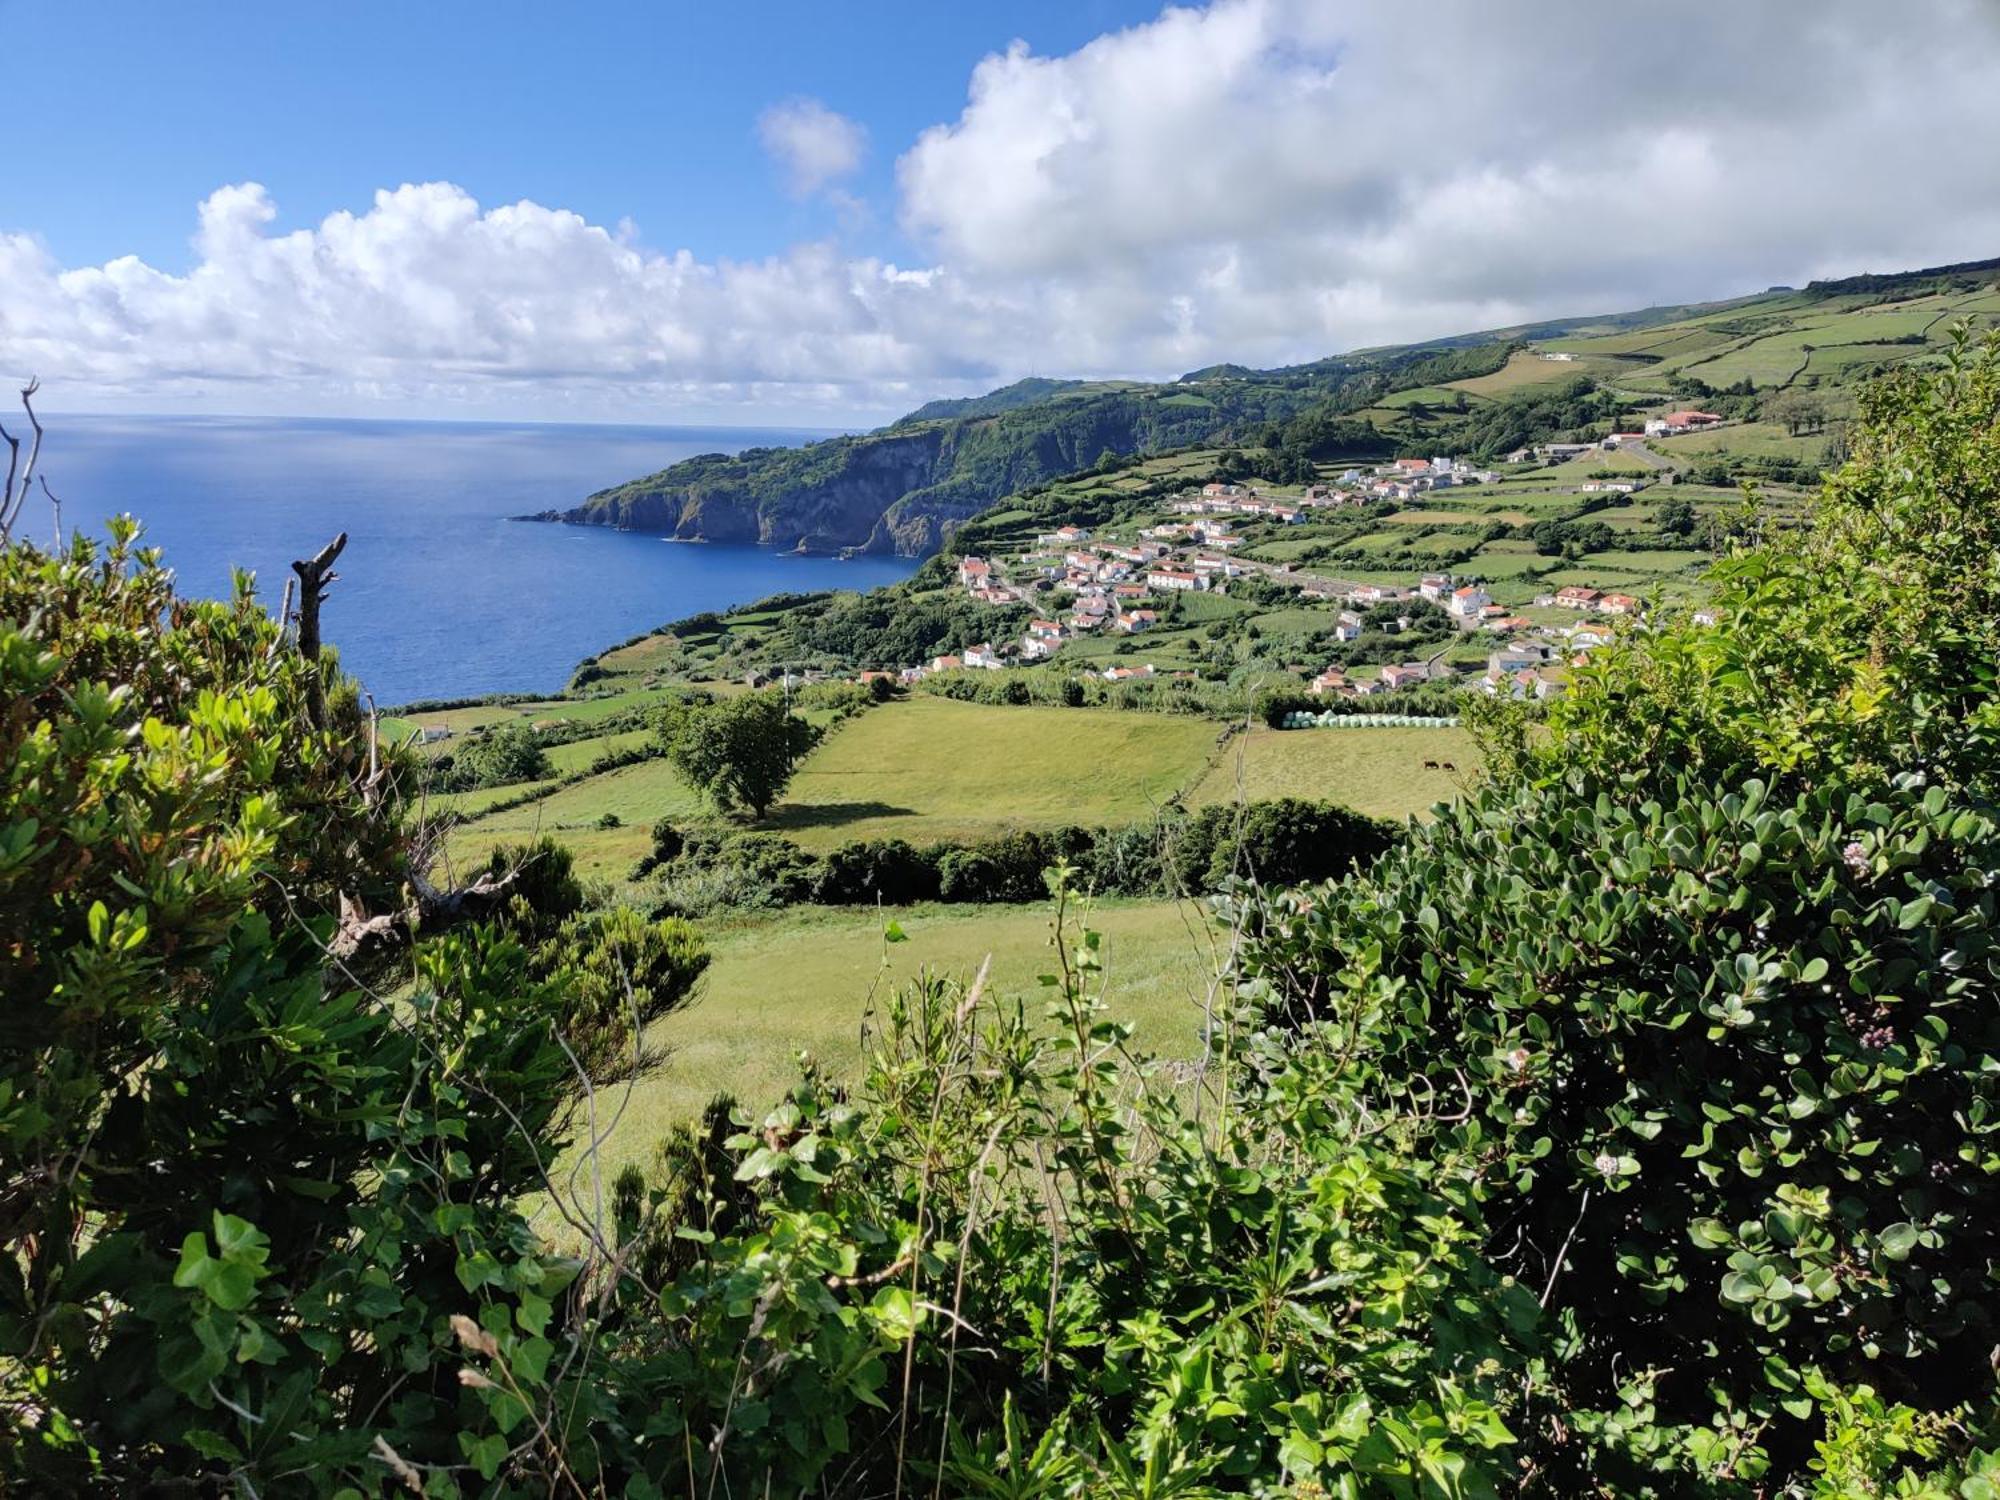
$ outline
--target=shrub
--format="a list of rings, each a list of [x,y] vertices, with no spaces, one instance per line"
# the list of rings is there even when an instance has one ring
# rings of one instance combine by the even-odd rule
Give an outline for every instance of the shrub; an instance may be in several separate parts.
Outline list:
[[[922,854],[902,840],[891,839],[876,841],[857,841],[839,846],[824,856],[813,883],[812,901],[832,905],[871,903],[905,905],[939,898],[940,878],[937,861]]]
[[[461,1465],[469,1450],[506,1452],[494,1409],[461,1383],[449,1318],[485,1318],[494,1348],[537,1361],[570,1269],[544,1257],[518,1208],[563,1146],[574,1078],[555,1040],[561,985],[532,980],[522,943],[490,928],[416,935],[393,1002],[354,980],[372,976],[363,948],[338,965],[326,957],[335,922],[389,909],[412,878],[396,806],[373,779],[353,691],[328,657],[301,661],[242,581],[227,602],[184,601],[129,522],[117,522],[108,549],[81,538],[59,558],[14,543],[0,557],[0,981],[9,1010],[0,1078],[0,1486],[43,1494],[378,1489],[384,1450],[425,1465]]]
[[[1568,788],[1513,795],[1494,789],[1461,804],[1360,880],[1301,903],[1279,897],[1249,966],[1284,1003],[1343,1035],[1366,1018],[1370,1072],[1388,1087],[1461,1092],[1471,1116],[1435,1138],[1440,1153],[1481,1147],[1504,1231],[1538,1248],[1523,1269],[1538,1284],[1562,1276],[1580,1322],[1562,1380],[1594,1438],[1618,1448],[1613,1487],[1636,1482],[1613,1412],[1638,1400],[1688,1463],[1749,1413],[1773,1451],[1796,1453],[1812,1432],[1802,1381],[1817,1367],[1841,1384],[1861,1380],[1938,1410],[1991,1392],[1992,1317],[1953,1289],[1983,1283],[2000,1259],[2000,1154],[1962,1124],[2000,1112],[2000,1086],[1976,1060],[2000,1048],[1997,1012],[1975,999],[1996,949],[1990,883],[2000,879],[2000,830],[1938,788],[1895,787],[1869,800],[1830,787],[1778,802],[1757,782],[1724,794],[1684,776],[1639,807]],[[1698,1382],[1643,1372],[1701,1369]]]
[[[1052,862],[1049,845],[1039,834],[1023,831],[968,845],[948,848],[937,857],[939,899],[949,902],[1028,902],[1047,895],[1044,872]]]
[[[560,977],[560,1033],[589,1079],[598,1083],[644,1070],[660,1060],[644,1046],[644,1029],[655,1019],[687,1001],[710,958],[695,928],[674,916],[651,921],[627,907],[611,907],[572,915],[534,956],[534,971],[544,978]]]
[[[549,758],[538,734],[527,724],[515,722],[492,727],[483,734],[470,736],[454,754],[455,784],[465,788],[482,788],[543,779],[552,774]]]

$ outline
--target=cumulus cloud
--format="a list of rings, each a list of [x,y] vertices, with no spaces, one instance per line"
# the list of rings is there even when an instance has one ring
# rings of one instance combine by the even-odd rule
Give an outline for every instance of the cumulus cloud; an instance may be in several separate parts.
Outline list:
[[[126,257],[96,268],[64,269],[30,236],[0,234],[0,367],[41,372],[52,388],[243,399],[255,390],[281,403],[322,397],[411,402],[423,410],[484,403],[520,413],[545,396],[556,405],[675,403],[713,408],[776,402],[805,410],[888,404],[937,380],[979,383],[997,368],[974,351],[985,341],[981,321],[998,301],[964,297],[942,270],[911,270],[809,244],[759,261],[704,263],[686,252],[655,254],[573,213],[524,202],[484,209],[459,187],[435,182],[378,192],[366,213],[335,212],[313,228],[268,234],[276,207],[256,183],[221,188],[200,207],[195,269],[176,276]],[[962,321],[969,335],[961,346],[949,325]]]
[[[1465,0],[1409,7],[1303,0],[1225,0],[1101,38],[1066,57],[1037,57],[1021,43],[977,66],[960,119],[928,130],[899,164],[905,222],[963,272],[986,281],[1057,278],[1071,288],[1151,294],[1154,316],[1175,321],[1189,350],[1231,343],[1245,353],[1338,346],[1760,287],[1769,279],[2000,253],[2000,157],[1968,148],[1984,138],[2000,35],[1994,10],[1973,0],[1924,0],[1888,23],[1870,3],[1696,8],[1650,18],[1590,0],[1557,0],[1525,10]]]
[[[805,197],[853,174],[860,166],[866,149],[867,133],[862,125],[834,111],[817,99],[801,97],[782,102],[765,110],[756,124],[760,141],[785,174],[792,193]]]
[[[1912,0],[1889,25],[1868,1],[1694,9],[1650,19],[1590,0],[1545,0],[1528,12],[1467,0],[1396,6],[1311,0],[1215,0],[1047,57],[1018,44],[976,66],[959,117],[922,133],[898,162],[899,216],[920,252],[915,268],[808,243],[750,261],[706,261],[529,201],[485,208],[452,184],[405,185],[306,228],[277,233],[275,205],[257,184],[224,186],[199,207],[193,269],[173,274],[131,258],[66,268],[29,234],[0,234],[0,372],[39,370],[57,388],[128,406],[197,400],[234,409],[340,410],[393,400],[409,411],[484,410],[517,414],[872,416],[1028,373],[1165,375],[1221,359],[1262,364],[1542,317],[1752,291],[1769,282],[2000,254],[2000,155],[1985,150],[2000,23],[1984,0]],[[866,149],[860,127],[808,99],[769,112],[759,130],[796,192],[835,195]]]

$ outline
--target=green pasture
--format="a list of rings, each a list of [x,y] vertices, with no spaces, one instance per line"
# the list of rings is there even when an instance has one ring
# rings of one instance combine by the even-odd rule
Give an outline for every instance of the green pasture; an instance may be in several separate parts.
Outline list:
[[[615,1117],[618,1125],[602,1155],[606,1182],[626,1162],[644,1160],[671,1126],[696,1114],[717,1092],[727,1091],[755,1114],[774,1104],[795,1081],[801,1052],[835,1078],[854,1079],[864,1063],[864,1028],[883,997],[929,970],[971,979],[989,958],[987,994],[1022,1002],[1029,1017],[1041,1021],[1050,997],[1037,976],[1056,971],[1049,906],[924,906],[903,909],[803,908],[707,925],[713,960],[691,1005],[654,1023],[647,1041],[667,1054],[663,1066],[630,1086],[612,1089],[599,1100],[600,1118]],[[1112,1015],[1135,1026],[1134,1048],[1170,1059],[1198,1057],[1202,1019],[1228,938],[1199,903],[1109,900],[1083,906],[1078,918],[1102,936],[1102,998]],[[884,929],[892,919],[906,936],[903,942],[885,943]]]
[[[1274,730],[1260,726],[1233,738],[1189,797],[1191,805],[1292,796],[1340,803],[1368,815],[1397,819],[1425,813],[1438,802],[1452,799],[1478,769],[1479,759],[1469,733],[1459,728],[1349,728]],[[1425,760],[1452,761],[1456,772],[1423,768]]]

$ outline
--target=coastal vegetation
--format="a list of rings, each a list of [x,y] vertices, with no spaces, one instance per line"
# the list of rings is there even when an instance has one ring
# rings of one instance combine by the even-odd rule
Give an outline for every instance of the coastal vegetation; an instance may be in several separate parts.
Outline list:
[[[1601,586],[1598,567],[1654,579],[1657,607],[1604,632],[1557,693],[1363,728],[1291,729],[1306,670],[1405,617],[1328,636],[1334,609],[1279,563],[1160,622],[1179,669],[1132,681],[1050,665],[859,680],[872,634],[953,632],[965,586],[943,559],[879,598],[805,595],[685,622],[594,657],[564,699],[419,710],[386,727],[320,639],[338,540],[298,568],[296,630],[253,596],[189,600],[127,519],[103,539],[0,549],[0,992],[0,1482],[26,1493],[1167,1496],[1984,1496],[2000,1489],[1994,1282],[2000,1275],[2000,819],[2000,347],[1964,330],[1855,389],[1831,473],[1750,498],[1572,489],[1545,464],[1395,506],[1243,528],[1243,556],[1334,562],[1466,554],[1495,590]],[[1756,379],[1803,318],[1881,316],[1875,284],[1772,295],[1714,317],[1535,332],[1544,343],[1678,341],[1633,380]],[[1198,476],[1283,459],[1283,437],[1031,483],[965,528],[988,552],[1063,525],[1136,525]],[[1475,402],[1538,391],[1518,347],[1413,355],[1397,372]],[[1064,386],[925,421],[1002,421],[1089,391]],[[1387,377],[1330,363],[1273,375],[1303,393]],[[1904,298],[1951,311],[1953,279]],[[1465,693],[1423,672],[1414,703]]]

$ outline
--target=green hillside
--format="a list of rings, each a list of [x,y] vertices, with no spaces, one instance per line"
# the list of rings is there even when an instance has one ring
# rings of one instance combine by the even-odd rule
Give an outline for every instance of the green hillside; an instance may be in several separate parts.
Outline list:
[[[1155,455],[1194,445],[1270,449],[1283,476],[1305,478],[1314,462],[1387,457],[1405,451],[1449,451],[1483,461],[1531,443],[1598,435],[1688,402],[1744,423],[1775,420],[1822,439],[1796,454],[1709,445],[1699,473],[1728,484],[1739,472],[1809,479],[1852,411],[1852,389],[1874,373],[1936,358],[1960,321],[1984,328],[2000,320],[2000,260],[1915,271],[1855,277],[1710,302],[1568,318],[1362,351],[1272,370],[1220,363],[1164,383],[1027,379],[977,398],[932,401],[882,430],[789,448],[697,457],[534,518],[817,551],[860,549],[920,556],[938,550],[960,525],[1005,496],[1116,457]]]

